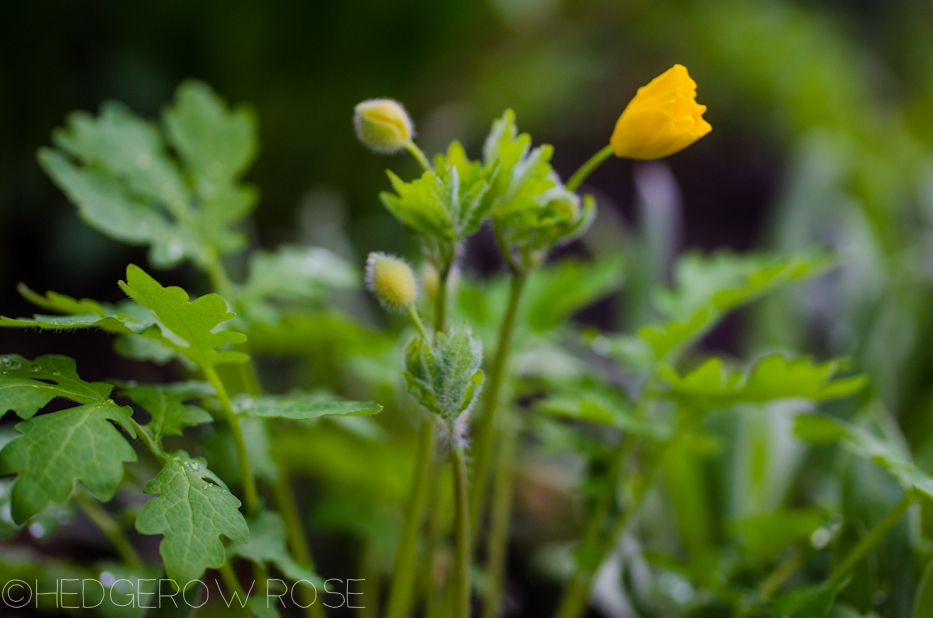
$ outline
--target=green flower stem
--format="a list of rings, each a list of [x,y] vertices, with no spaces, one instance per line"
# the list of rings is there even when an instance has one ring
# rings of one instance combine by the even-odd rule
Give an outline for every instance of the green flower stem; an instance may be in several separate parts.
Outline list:
[[[230,429],[236,451],[244,493],[244,503],[246,507],[247,514],[254,514],[259,508],[258,494],[255,477],[252,472],[238,418],[232,407],[228,394],[221,380],[213,366],[208,366],[203,368],[204,375],[214,388],[218,397],[223,412]]]
[[[580,167],[571,177],[564,187],[568,190],[572,192],[577,190],[584,180],[607,159],[614,153],[611,145],[607,145],[595,154]]]
[[[417,160],[421,164],[425,171],[433,172],[433,168],[422,150],[411,140],[409,140],[405,147]]]
[[[488,577],[483,614],[483,618],[498,618],[502,612],[502,602],[505,579],[509,528],[511,518],[516,445],[518,434],[517,419],[514,411],[509,407],[503,411],[505,418],[500,433],[492,502],[490,531],[487,541],[487,571]]]
[[[230,303],[233,302],[233,286],[219,255],[213,254],[211,259],[208,264],[208,274],[211,280],[212,286],[217,293]]]
[[[471,563],[470,522],[467,468],[465,456],[462,445],[454,444],[451,448],[451,455],[453,467],[453,479],[455,499],[455,554],[453,588],[453,611],[452,618],[470,618],[470,579]]]
[[[895,505],[858,543],[832,572],[828,580],[829,584],[837,584],[854,568],[869,550],[873,548],[900,519],[917,499],[916,491],[908,491],[900,502]]]
[[[426,549],[422,564],[422,573],[421,577],[426,600],[425,614],[426,618],[440,618],[444,601],[444,581],[435,581],[435,558],[444,545],[446,525],[450,515],[447,502],[444,498],[441,485],[445,466],[435,465],[432,472],[432,502],[433,508],[429,509],[426,536]]]
[[[315,564],[309,548],[310,547],[302,526],[300,517],[286,469],[279,464],[280,473],[273,485],[273,489],[276,506],[285,526],[290,549],[293,556],[298,562],[316,571]],[[302,611],[307,618],[324,618],[324,612],[322,603],[314,602],[317,593],[308,585],[301,585],[302,605],[309,605]]]
[[[85,514],[101,531],[114,547],[124,563],[132,569],[137,571],[142,565],[142,560],[123,532],[122,528],[100,504],[83,490],[79,490],[74,495],[73,499]]]
[[[231,594],[237,593],[241,599],[247,599],[246,594],[242,588],[230,564],[229,558],[218,570],[224,582],[225,586]],[[252,612],[245,607],[241,607],[238,603],[235,602],[230,605],[236,607],[238,612],[248,618],[252,616]]]
[[[407,506],[390,588],[386,618],[408,618],[411,612],[413,589],[417,567],[416,554],[419,534],[430,488],[429,479],[435,446],[434,425],[433,416],[429,416],[422,423],[419,432],[412,488]]]
[[[438,279],[438,286],[434,308],[434,327],[436,332],[444,332],[446,325],[448,283],[450,272],[450,267],[447,267],[445,271],[439,274]]]
[[[482,412],[477,424],[474,445],[474,465],[470,499],[471,503],[471,517],[473,537],[478,536],[480,522],[482,518],[489,471],[489,461],[492,455],[492,447],[495,440],[495,415],[506,366],[519,303],[527,275],[516,273],[512,275],[508,305],[499,334],[498,348],[492,364],[488,387],[485,393]]]
[[[409,305],[407,310],[411,318],[418,330],[425,344],[426,345],[430,345],[430,339],[427,334],[427,332],[418,314],[413,305]]]

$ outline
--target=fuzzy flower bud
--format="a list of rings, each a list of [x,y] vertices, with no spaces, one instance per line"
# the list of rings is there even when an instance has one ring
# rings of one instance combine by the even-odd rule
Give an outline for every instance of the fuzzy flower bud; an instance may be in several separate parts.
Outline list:
[[[666,157],[687,147],[709,132],[712,126],[701,117],[707,107],[696,103],[696,82],[691,78],[683,65],[678,64],[639,89],[618,120],[610,141],[614,154],[619,157],[648,160]]]
[[[377,152],[390,154],[400,151],[409,144],[414,135],[413,123],[402,105],[391,99],[371,99],[357,104],[355,108],[354,123],[358,137],[365,145]]]
[[[401,311],[413,305],[417,296],[417,287],[414,274],[409,265],[402,259],[379,252],[374,252],[369,255],[366,266],[366,284],[369,289],[386,309],[392,311]]]

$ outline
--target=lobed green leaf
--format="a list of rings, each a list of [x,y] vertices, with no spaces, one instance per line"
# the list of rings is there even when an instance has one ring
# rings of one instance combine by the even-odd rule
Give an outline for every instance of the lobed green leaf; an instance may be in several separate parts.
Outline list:
[[[666,362],[685,348],[693,344],[706,333],[728,312],[782,286],[822,273],[832,265],[832,260],[825,256],[792,256],[784,258],[743,258],[736,261],[727,254],[718,254],[709,259],[696,256],[684,258],[685,266],[679,266],[675,278],[678,284],[676,288],[662,295],[663,303],[672,319],[665,324],[645,326],[637,334],[650,348],[656,362]],[[703,276],[696,274],[708,268],[715,273]]]
[[[246,340],[246,335],[233,331],[215,330],[222,323],[234,318],[235,314],[229,311],[226,301],[217,294],[209,294],[189,302],[189,295],[180,287],[164,287],[139,267],[131,264],[127,269],[127,280],[119,282],[120,287],[135,301],[151,310],[158,320],[157,327],[162,330],[160,334],[151,329],[144,334],[159,340],[189,359],[200,367],[211,367],[220,363],[246,362],[249,358],[245,353],[216,349],[229,343],[240,343]]]
[[[429,346],[419,338],[414,339],[406,349],[406,369],[403,373],[410,393],[428,410],[437,414],[450,423],[456,422],[472,405],[483,383],[483,373],[480,369],[482,361],[482,344],[478,338],[473,337],[469,324],[465,322],[459,326],[451,328],[448,334],[438,333],[435,343]]]
[[[681,376],[669,366],[661,366],[660,375],[670,386],[669,395],[692,409],[707,410],[729,407],[741,403],[762,403],[776,400],[793,398],[819,401],[851,395],[864,388],[868,379],[862,375],[838,379],[836,375],[840,369],[839,360],[815,365],[810,358],[788,359],[778,353],[764,357],[756,362],[746,376],[741,372],[727,369],[719,358],[710,359],[688,374]]]
[[[238,509],[241,503],[207,467],[203,460],[190,458],[183,450],[171,455],[158,475],[145,486],[144,492],[158,495],[146,503],[136,518],[136,528],[140,533],[150,535],[162,534],[160,550],[168,576],[181,584],[200,578],[207,568],[218,568],[224,564],[226,557],[222,537],[243,545],[249,541],[249,527]]]

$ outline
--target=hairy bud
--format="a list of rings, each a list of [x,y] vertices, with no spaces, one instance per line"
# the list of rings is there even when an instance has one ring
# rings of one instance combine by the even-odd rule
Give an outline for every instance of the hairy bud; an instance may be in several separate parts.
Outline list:
[[[410,142],[414,135],[413,123],[402,105],[391,99],[371,99],[357,104],[355,108],[354,122],[358,137],[367,146],[376,152],[385,153],[395,153],[406,147]]]
[[[369,255],[366,266],[366,282],[367,286],[385,308],[392,311],[400,311],[409,307],[415,302],[417,295],[417,287],[414,274],[410,266],[402,259],[379,252],[374,252]]]

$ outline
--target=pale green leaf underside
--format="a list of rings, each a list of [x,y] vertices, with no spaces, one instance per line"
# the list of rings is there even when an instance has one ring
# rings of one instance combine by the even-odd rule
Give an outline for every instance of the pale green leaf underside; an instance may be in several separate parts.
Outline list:
[[[275,566],[286,577],[293,581],[304,580],[313,584],[319,588],[323,587],[323,580],[307,566],[303,566],[295,561],[288,552],[286,541],[286,530],[278,514],[270,511],[262,511],[249,521],[249,541],[244,544],[236,544],[227,549],[231,555],[239,556],[257,563]]]
[[[446,335],[439,332],[432,345],[428,346],[420,339],[412,340],[406,351],[406,370],[403,374],[410,392],[426,409],[439,415],[449,422],[454,422],[472,405],[483,382],[483,372],[479,369],[482,362],[482,344],[478,338],[473,337],[468,322],[453,328]]]
[[[207,568],[219,568],[226,561],[222,536],[236,543],[248,543],[249,529],[239,509],[240,503],[206,467],[202,460],[191,459],[182,450],[172,455],[158,475],[144,487],[144,492],[159,495],[145,504],[136,521],[136,529],[143,534],[163,534],[160,549],[168,576],[178,582],[187,582],[201,577]]]
[[[252,396],[241,394],[233,398],[232,403],[235,412],[253,417],[266,418],[282,418],[294,420],[311,420],[326,416],[343,416],[370,415],[380,412],[384,406],[371,402],[362,402],[332,399],[324,395],[310,393],[297,395],[267,396]]]
[[[149,360],[161,364],[177,358],[188,364],[189,361],[162,342],[155,332],[149,332],[150,327],[156,323],[156,319],[148,309],[131,300],[124,301],[114,306],[87,299],[76,299],[60,293],[49,291],[43,296],[20,284],[17,289],[26,299],[42,308],[67,315],[49,315],[37,314],[30,318],[15,318],[0,317],[0,327],[31,328],[56,331],[95,328],[119,335],[114,344],[115,350],[122,356],[136,360]]]

